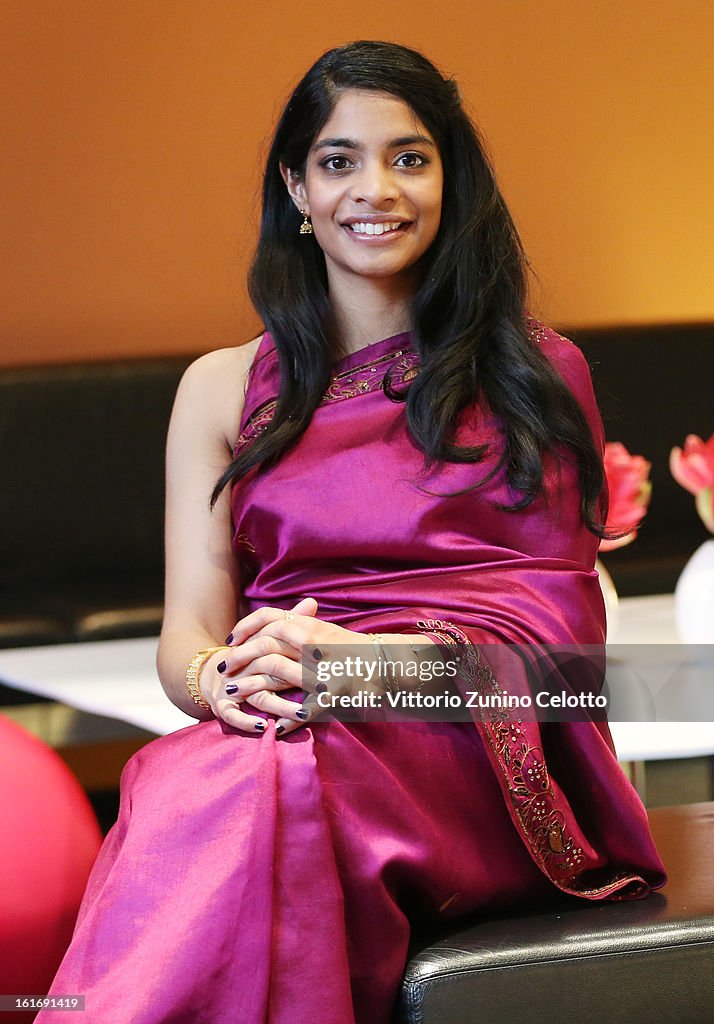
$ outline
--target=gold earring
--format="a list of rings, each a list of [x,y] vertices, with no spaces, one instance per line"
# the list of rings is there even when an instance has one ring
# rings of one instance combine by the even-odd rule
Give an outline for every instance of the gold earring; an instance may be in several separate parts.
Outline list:
[[[312,225],[309,220],[306,211],[300,208],[300,212],[304,218],[303,222],[300,227],[300,234],[313,234],[313,229]]]

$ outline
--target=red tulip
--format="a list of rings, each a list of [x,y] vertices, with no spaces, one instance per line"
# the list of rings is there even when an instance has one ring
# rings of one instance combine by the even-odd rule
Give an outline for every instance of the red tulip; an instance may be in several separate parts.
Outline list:
[[[651,464],[641,456],[630,454],[624,445],[619,442],[609,442],[605,445],[604,464],[609,493],[609,510],[606,524],[608,529],[617,532],[628,531],[625,536],[615,540],[601,540],[599,547],[600,551],[608,551],[624,546],[634,540],[637,534],[637,528],[646,513],[649,504],[652,488],[649,479]]]

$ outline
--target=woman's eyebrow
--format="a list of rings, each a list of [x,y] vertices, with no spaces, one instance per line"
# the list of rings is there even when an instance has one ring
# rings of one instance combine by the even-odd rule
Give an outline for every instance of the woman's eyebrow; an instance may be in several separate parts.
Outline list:
[[[311,152],[323,148],[336,148],[351,149],[359,151],[364,148],[358,141],[351,139],[342,137],[340,138],[324,138],[315,143],[311,148]],[[422,135],[409,135],[397,138],[388,143],[386,148],[396,148],[407,145],[422,144],[436,149],[434,142],[430,139]]]

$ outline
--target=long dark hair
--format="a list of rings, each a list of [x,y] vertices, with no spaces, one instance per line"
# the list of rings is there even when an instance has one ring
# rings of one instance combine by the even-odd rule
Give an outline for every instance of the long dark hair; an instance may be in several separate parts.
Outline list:
[[[249,275],[250,296],[274,342],[279,362],[280,390],[271,424],[240,451],[218,481],[211,497],[212,506],[227,483],[238,481],[255,467],[273,465],[306,429],[328,385],[335,353],[330,334],[330,308],[325,260],[316,240],[299,235],[300,217],[279,171],[281,161],[297,178],[304,177],[309,148],[331,114],[342,91],[352,89],[386,92],[406,102],[436,140],[445,175],[438,235],[420,262],[422,280],[412,300],[413,343],[422,367],[405,392],[395,393],[385,380],[384,391],[393,401],[404,401],[409,433],[423,452],[427,470],[437,461],[480,462],[488,446],[457,446],[452,442],[458,413],[480,394],[504,423],[506,443],[496,468],[461,494],[481,486],[506,463],[508,483],[523,496],[501,509],[514,512],[528,506],[543,489],[543,453],[563,444],[577,456],[583,521],[594,534],[603,537],[607,502],[602,461],[579,403],[529,336],[526,323],[527,261],[519,235],[501,194],[479,133],[465,112],[456,82],[446,78],[419,52],[394,43],[361,40],[327,51],[308,71],[293,92],[278,122],[265,169],[260,237]]]

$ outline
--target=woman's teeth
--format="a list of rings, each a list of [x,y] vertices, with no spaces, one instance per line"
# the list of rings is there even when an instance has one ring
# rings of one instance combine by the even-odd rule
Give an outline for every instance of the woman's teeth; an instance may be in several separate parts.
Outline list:
[[[357,222],[349,225],[350,229],[356,233],[380,235],[388,231],[400,229],[402,222],[385,223]]]

